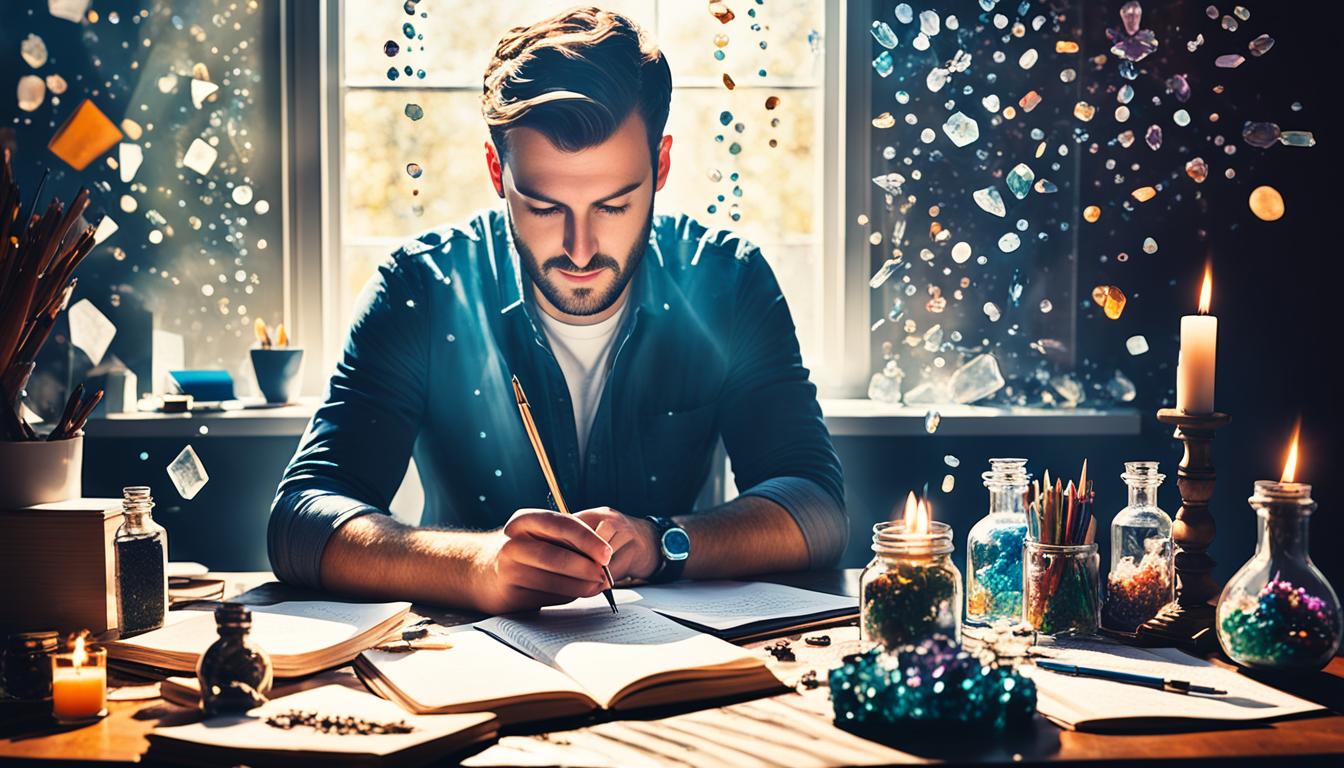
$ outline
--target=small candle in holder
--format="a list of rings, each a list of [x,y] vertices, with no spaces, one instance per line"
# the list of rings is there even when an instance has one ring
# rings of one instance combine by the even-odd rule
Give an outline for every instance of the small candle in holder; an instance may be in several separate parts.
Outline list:
[[[73,650],[69,653],[53,654],[51,658],[52,668],[53,716],[59,723],[66,724],[88,722],[106,716],[106,650],[100,649],[85,650],[85,638],[82,634],[75,639]]]
[[[1217,332],[1217,318],[1209,314],[1211,299],[1211,266],[1206,266],[1199,302],[1199,314],[1183,316],[1181,320],[1180,349],[1177,370],[1177,408],[1189,414],[1206,414],[1214,412],[1214,388]]]
[[[873,546],[874,556],[860,578],[862,640],[892,650],[940,634],[956,642],[960,642],[962,593],[961,573],[951,559],[953,531],[948,524],[932,520],[927,504],[911,493],[902,520],[874,525]]]

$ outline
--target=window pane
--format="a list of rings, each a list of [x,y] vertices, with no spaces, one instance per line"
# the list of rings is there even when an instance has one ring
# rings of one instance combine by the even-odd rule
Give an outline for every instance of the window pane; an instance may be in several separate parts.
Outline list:
[[[764,4],[745,2],[728,4],[736,14],[731,22],[722,24],[708,12],[706,3],[663,2],[659,4],[658,43],[666,53],[676,81],[685,84],[695,81],[721,82],[723,73],[728,73],[739,86],[757,85],[768,86],[781,81],[820,85],[823,74],[820,31],[823,27],[823,3],[818,0],[773,0]],[[722,51],[722,59],[717,58],[716,51]],[[758,75],[765,68],[765,77]]]
[[[15,168],[26,200],[34,198],[43,170],[51,169],[41,197],[69,200],[82,185],[91,188],[91,203],[85,217],[94,224],[107,214],[120,227],[81,265],[72,305],[87,298],[119,328],[102,362],[114,356],[135,370],[142,392],[163,383],[152,381],[150,362],[151,329],[183,335],[186,367],[230,369],[242,394],[253,390],[248,354],[254,318],[277,324],[283,313],[282,151],[280,112],[279,3],[179,0],[129,4],[97,3],[76,22],[57,17],[35,0],[29,12],[7,11],[0,32],[0,80],[11,85],[26,75],[44,79],[44,96],[32,112],[5,107],[5,126],[15,132]],[[87,100],[124,134],[79,172],[46,148],[58,128]],[[70,374],[77,381],[91,362],[78,352]],[[138,151],[144,158],[138,168],[122,165]],[[46,55],[38,57],[30,34],[40,38]],[[63,351],[57,334],[44,352]],[[25,38],[32,60],[17,56]],[[58,368],[39,363],[48,375]]]

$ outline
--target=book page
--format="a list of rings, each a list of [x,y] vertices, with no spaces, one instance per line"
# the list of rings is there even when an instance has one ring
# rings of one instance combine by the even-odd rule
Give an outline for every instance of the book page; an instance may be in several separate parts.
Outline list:
[[[638,605],[626,605],[615,615],[606,607],[554,607],[534,613],[495,617],[475,625],[536,659],[555,667],[592,692],[602,706],[610,706],[617,695],[632,684],[651,677],[671,673],[686,673],[688,678],[697,677],[692,670],[743,669],[764,664],[751,653],[709,635],[699,633]]]
[[[758,622],[858,610],[857,598],[829,594],[766,582],[717,581],[688,581],[670,584],[638,587],[620,591],[631,593],[636,597],[631,602],[665,615],[716,630],[727,630]]]
[[[252,614],[251,641],[266,650],[273,657],[312,654],[337,646],[408,610],[411,604],[405,602],[383,603],[348,603],[329,601],[288,601],[271,605],[251,607]],[[113,645],[146,649],[152,652],[202,654],[218,636],[214,613],[202,611],[178,611],[168,613],[169,620],[162,629],[116,641]],[[188,614],[179,619],[176,614]]]
[[[1038,710],[1044,715],[1074,725],[1092,720],[1184,718],[1241,721],[1273,718],[1317,710],[1323,707],[1258,682],[1246,676],[1170,648],[1143,649],[1099,640],[1057,639],[1035,647],[1040,656],[1062,663],[1183,680],[1228,691],[1227,695],[1178,694],[1134,684],[1055,672],[1032,666],[1022,668],[1036,683],[1039,696]]]
[[[363,651],[363,659],[375,667],[380,676],[410,700],[428,710],[463,708],[487,702],[506,702],[545,693],[573,692],[584,698],[593,698],[565,674],[546,664],[528,657],[497,639],[468,625],[448,634],[453,647],[441,650],[422,650],[405,653],[371,650]]]

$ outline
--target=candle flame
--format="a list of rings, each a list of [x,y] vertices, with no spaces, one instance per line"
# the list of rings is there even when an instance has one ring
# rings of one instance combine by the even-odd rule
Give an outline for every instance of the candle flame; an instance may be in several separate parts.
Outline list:
[[[72,656],[73,665],[77,669],[83,666],[88,661],[88,655],[85,649],[85,637],[82,633],[75,638]]]
[[[908,497],[904,513],[904,529],[906,533],[927,534],[930,528],[930,519],[931,515],[926,501],[922,499],[916,500],[915,494],[911,492]]]
[[[1212,282],[1211,263],[1207,263],[1200,293],[1198,309],[1199,314],[1207,315],[1210,311]]]
[[[1281,482],[1294,482],[1298,460],[1298,449],[1301,424],[1299,420],[1295,428],[1281,479]]]

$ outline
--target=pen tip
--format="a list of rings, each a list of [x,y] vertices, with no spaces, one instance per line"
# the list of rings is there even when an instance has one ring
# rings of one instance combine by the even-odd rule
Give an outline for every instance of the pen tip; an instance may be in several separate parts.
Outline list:
[[[527,402],[519,381],[515,374],[512,378],[512,386],[517,403],[521,405]]]

